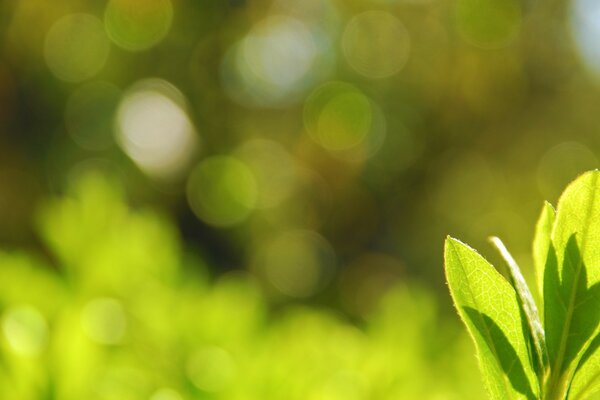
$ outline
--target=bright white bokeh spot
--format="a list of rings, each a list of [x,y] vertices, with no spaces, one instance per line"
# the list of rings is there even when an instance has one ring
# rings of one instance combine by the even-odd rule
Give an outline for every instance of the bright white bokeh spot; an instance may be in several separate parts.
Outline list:
[[[105,33],[103,24],[98,18],[92,15],[80,13],[68,15],[57,21],[48,31],[44,45],[44,54],[47,65],[53,74],[59,79],[70,82],[79,82],[92,77],[100,71],[106,62],[110,51],[110,43]]]
[[[190,160],[196,149],[197,143],[197,135],[193,125],[185,109],[185,102],[180,92],[168,82],[156,79],[150,79],[138,83],[124,96],[119,106],[117,114],[117,141],[125,152],[138,166],[142,171],[155,178],[167,179],[179,175]]]
[[[586,65],[591,69],[593,73],[600,77],[600,2],[593,0],[575,0],[572,2],[571,21],[571,27],[572,33],[581,56]]]
[[[107,345],[113,345],[121,343],[125,335],[127,324],[127,319],[124,308],[118,300],[111,298],[98,298],[91,301],[85,306],[82,316],[82,326],[84,331],[91,339],[100,344]]]
[[[326,36],[311,28],[300,20],[286,16],[271,16],[256,24],[245,37],[231,48],[224,60],[222,77],[225,88],[232,98],[245,105],[268,107],[281,107],[297,101],[302,93],[320,76],[330,70],[329,59],[330,47]]]
[[[186,371],[189,378],[197,388],[207,392],[220,392],[233,382],[236,374],[237,367],[235,361],[229,352],[220,347],[214,346],[210,346],[195,351],[188,360]]]
[[[395,74],[400,71],[407,61],[410,53],[410,37],[403,23],[390,13],[383,11],[367,11],[352,18],[348,23],[342,37],[342,46],[344,54],[350,66],[360,74],[369,78],[384,78]]]
[[[31,356],[39,354],[46,345],[48,338],[48,328],[46,320],[38,310],[30,306],[20,306],[9,308],[4,314],[2,318],[2,331],[10,347],[17,353],[23,355]]]
[[[257,25],[245,39],[242,45],[242,57],[240,57],[239,62],[246,64],[256,78],[283,89],[291,87],[303,77],[309,70],[316,56],[316,47],[311,33],[303,23],[298,20],[285,17],[270,17]]]

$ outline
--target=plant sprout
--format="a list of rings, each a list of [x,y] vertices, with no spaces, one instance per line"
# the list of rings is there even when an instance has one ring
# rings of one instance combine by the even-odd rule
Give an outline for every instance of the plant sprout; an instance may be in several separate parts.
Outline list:
[[[533,243],[533,256],[541,302],[537,304],[517,264],[500,239],[494,237],[490,239],[508,265],[509,275],[508,280],[473,249],[456,239],[448,237],[445,244],[445,264],[446,276],[455,305],[475,343],[484,381],[491,399],[579,400],[588,398],[600,388],[600,173],[596,170],[585,173],[569,185],[560,197],[556,211],[549,203],[545,204],[538,222]]]

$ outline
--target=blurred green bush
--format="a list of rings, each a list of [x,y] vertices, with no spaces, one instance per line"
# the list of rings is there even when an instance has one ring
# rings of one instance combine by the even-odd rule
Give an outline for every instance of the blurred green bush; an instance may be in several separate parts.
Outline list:
[[[201,257],[185,250],[170,220],[152,210],[128,207],[121,190],[99,175],[86,175],[65,196],[46,201],[39,212],[38,227],[46,252],[21,250],[0,252],[0,399],[140,399],[163,400],[196,399],[283,399],[287,400],[410,399],[481,399],[483,395],[470,346],[454,320],[440,318],[434,297],[425,289],[403,285],[391,289],[368,317],[353,322],[332,309],[299,305],[279,309],[268,306],[255,280],[245,273],[232,272],[217,278],[211,277]]]
[[[353,274],[370,275],[360,264],[364,257],[385,256],[393,274],[419,277],[435,290],[443,290],[440,245],[450,231],[480,248],[488,234],[502,235],[526,269],[529,239],[540,201],[555,200],[561,188],[580,172],[597,167],[600,147],[596,108],[600,70],[597,2],[590,0],[521,1],[515,0],[245,0],[211,1],[171,0],[18,0],[0,2],[0,239],[11,245],[30,245],[36,241],[30,229],[32,211],[40,198],[62,191],[72,175],[92,165],[113,172],[129,189],[136,204],[155,204],[174,217],[187,243],[205,241],[206,256],[221,270],[246,267],[273,285],[272,291],[293,299],[336,294],[331,285]],[[281,272],[278,259],[288,253],[305,255],[300,262]]]

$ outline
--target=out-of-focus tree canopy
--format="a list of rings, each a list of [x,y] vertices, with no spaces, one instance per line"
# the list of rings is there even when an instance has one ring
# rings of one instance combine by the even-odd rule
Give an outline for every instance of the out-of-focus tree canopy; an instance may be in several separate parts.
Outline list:
[[[582,171],[598,167],[600,128],[596,107],[600,102],[600,4],[593,0],[220,0],[16,0],[0,2],[0,243],[42,258],[35,270],[70,273],[86,299],[63,303],[80,308],[93,293],[101,298],[88,307],[114,319],[124,306],[110,293],[94,293],[93,285],[116,285],[135,277],[137,254],[152,251],[161,285],[172,278],[172,256],[191,253],[190,270],[215,276],[244,271],[261,297],[260,306],[275,313],[295,304],[326,306],[360,324],[369,325],[388,294],[419,281],[425,295],[449,303],[442,279],[442,241],[448,232],[484,250],[487,235],[500,235],[527,272],[533,224],[545,198],[554,202],[561,188]],[[257,355],[242,351],[238,356],[266,361],[297,333],[292,322],[271,322]],[[141,218],[130,225],[111,224],[127,212],[126,202],[113,200],[119,186],[133,208],[156,210],[175,226]],[[37,313],[51,319],[49,310],[7,309],[8,320],[45,328]],[[314,336],[332,324],[344,331],[353,325],[319,314],[315,319],[302,311],[297,318],[316,321]],[[197,357],[216,357],[224,371],[229,368],[226,353],[211,348]],[[43,297],[64,291],[40,274]],[[190,307],[176,284],[160,293]],[[378,354],[361,337],[356,351]],[[66,195],[60,204],[49,208],[48,197]],[[76,188],[87,200],[79,204],[68,188]],[[97,184],[83,184],[92,176],[103,176]],[[137,242],[138,234],[150,235],[144,245]],[[166,232],[181,232],[181,243]],[[88,226],[104,226],[103,230],[87,232]],[[152,400],[176,399],[167,393]],[[298,388],[298,398],[312,398]],[[426,398],[405,393],[398,398]],[[10,263],[31,263],[18,257]],[[386,398],[371,391],[369,398]],[[108,213],[109,204],[122,204]]]
[[[448,231],[475,242],[492,233],[501,235],[521,253],[531,234],[531,224],[542,198],[555,199],[558,189],[579,172],[597,166],[598,139],[595,106],[597,101],[600,58],[598,7],[593,1],[354,0],[194,1],[174,0],[44,1],[9,1],[1,4],[0,110],[0,176],[2,235],[8,242],[31,243],[31,212],[41,194],[63,190],[67,181],[84,170],[97,167],[122,180],[136,203],[160,205],[177,217],[187,239],[223,268],[250,268],[283,296],[310,297],[329,285],[336,275],[351,281],[362,275],[415,275],[441,283],[439,244]],[[298,260],[281,267],[281,258]]]

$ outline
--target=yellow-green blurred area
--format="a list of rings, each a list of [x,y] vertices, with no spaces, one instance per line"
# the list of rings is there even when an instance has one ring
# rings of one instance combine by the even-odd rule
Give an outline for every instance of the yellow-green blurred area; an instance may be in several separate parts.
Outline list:
[[[18,250],[0,252],[0,397],[4,399],[140,399],[163,400],[196,399],[328,399],[478,399],[482,395],[470,346],[454,320],[441,315],[433,295],[425,288],[400,284],[382,294],[367,316],[357,322],[332,307],[317,307],[299,303],[275,309],[261,288],[259,278],[240,270],[209,277],[209,269],[199,255],[185,249],[175,228],[163,214],[144,207],[134,209],[127,207],[118,184],[110,184],[102,177],[87,174],[62,197],[45,201],[39,210],[35,227],[46,253]],[[265,262],[270,263],[274,280],[298,295],[306,295],[307,285],[305,276],[298,270],[307,267],[306,276],[314,278],[310,263],[324,241],[314,233],[299,231],[274,238]],[[379,292],[380,285],[370,289]]]
[[[483,399],[473,348],[460,328],[443,281],[442,242],[448,232],[484,250],[486,237],[500,235],[528,274],[533,226],[544,199],[555,202],[561,188],[581,172],[597,167],[600,150],[600,3],[594,0],[8,0],[0,1],[0,270],[0,399],[150,399],[277,399],[288,400]],[[485,250],[487,258],[501,266],[497,256]]]

